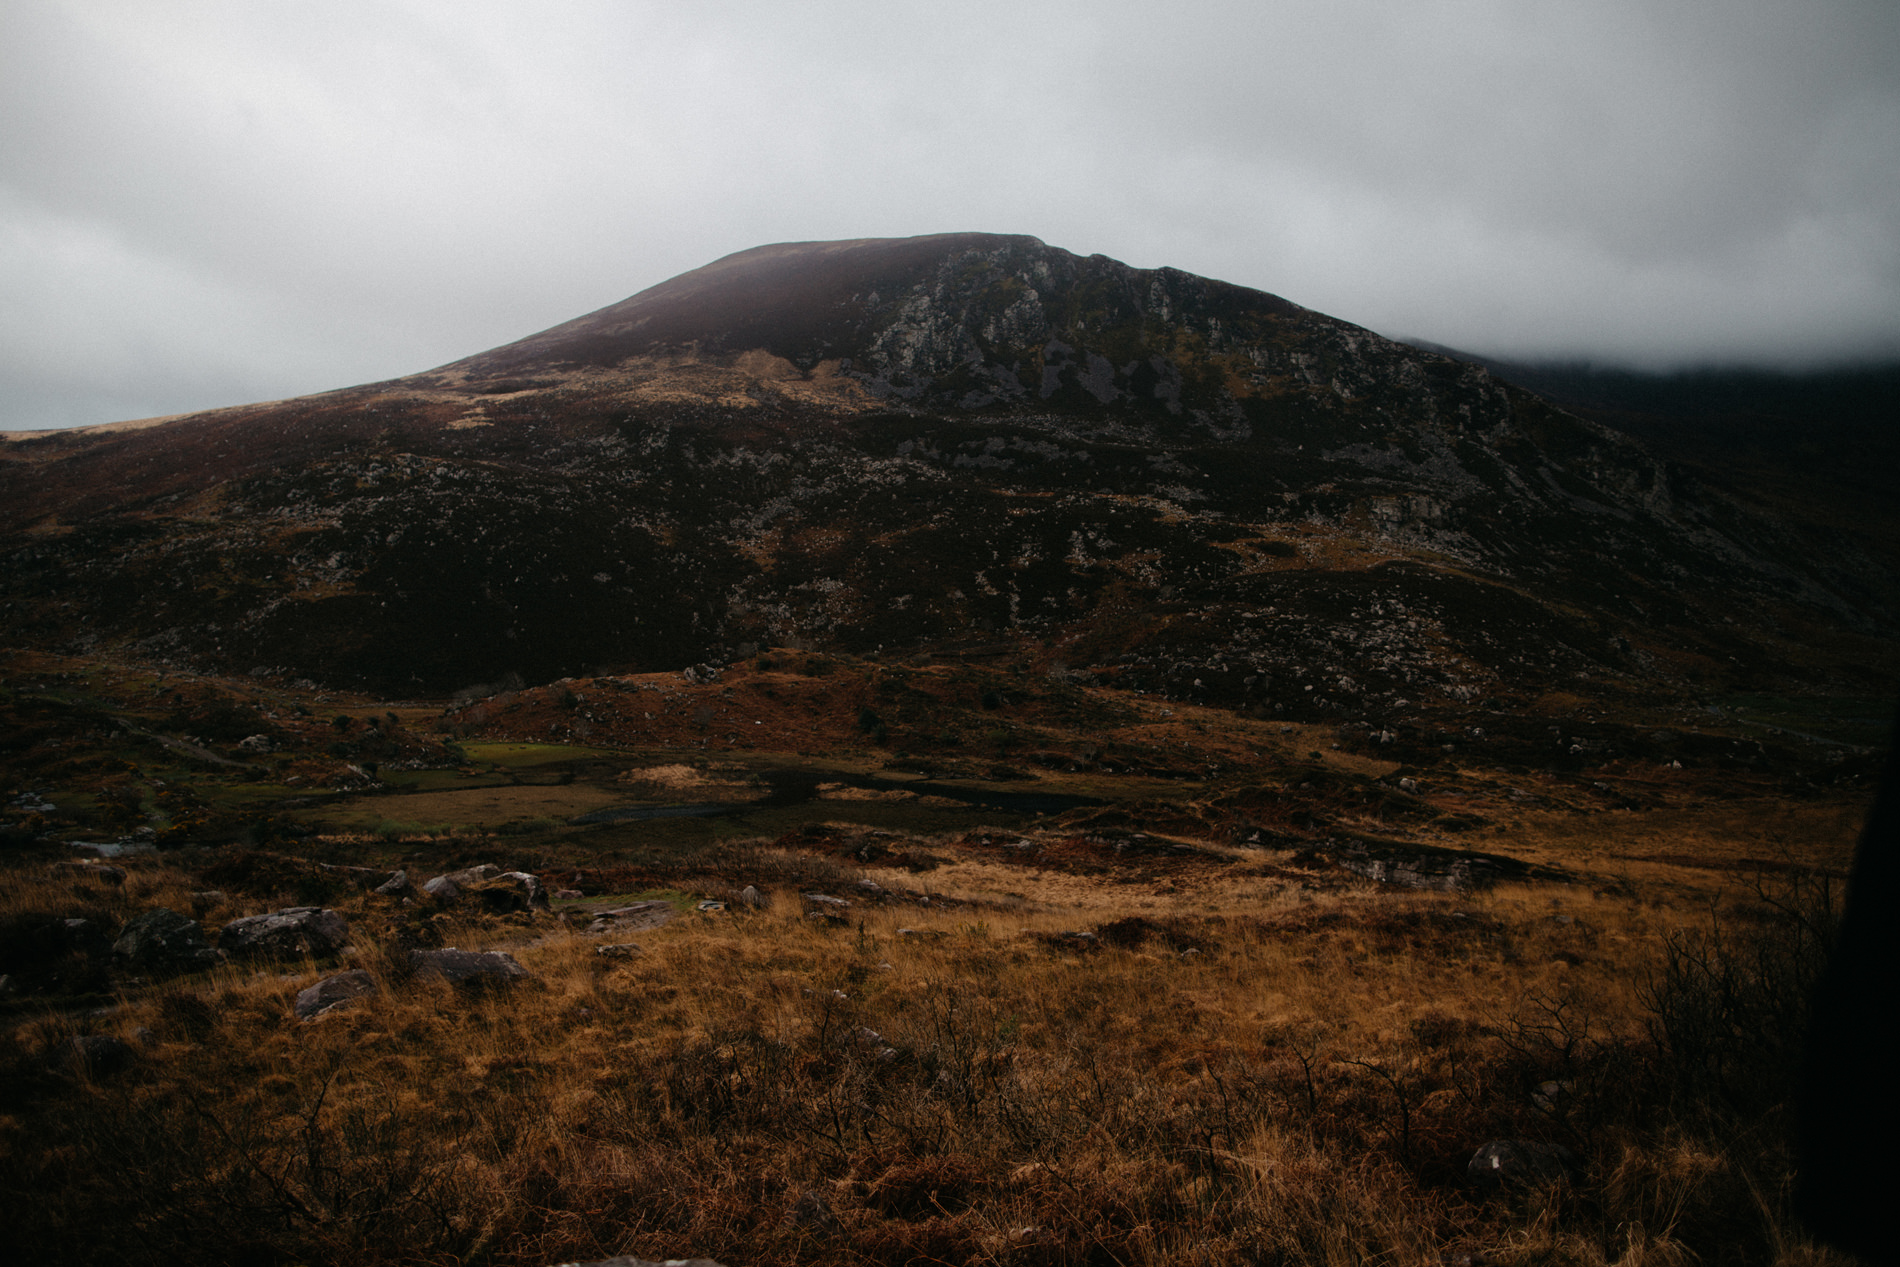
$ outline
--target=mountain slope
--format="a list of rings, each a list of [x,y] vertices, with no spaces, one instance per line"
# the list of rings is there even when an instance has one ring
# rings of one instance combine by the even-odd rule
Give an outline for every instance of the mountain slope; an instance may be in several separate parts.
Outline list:
[[[668,668],[787,643],[887,654],[981,644],[1046,669],[1293,716],[1356,715],[1416,695],[1762,687],[1784,682],[1882,689],[1892,676],[1892,580],[1857,540],[1805,534],[1474,365],[1393,342],[1265,293],[1181,273],[1076,256],[1025,237],[960,234],[911,239],[789,244],[743,252],[525,340],[406,379],[125,430],[41,437],[0,447],[5,636],[33,646],[94,648],[411,693],[442,692],[515,672],[536,680],[606,668]]]

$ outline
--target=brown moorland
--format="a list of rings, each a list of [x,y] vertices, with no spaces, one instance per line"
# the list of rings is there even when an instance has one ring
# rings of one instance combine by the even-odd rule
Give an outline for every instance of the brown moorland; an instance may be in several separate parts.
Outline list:
[[[1021,662],[883,662],[774,649],[716,671],[575,680],[463,702],[373,700],[273,681],[164,673],[121,662],[12,653],[4,669],[8,833],[0,902],[8,980],[0,1055],[0,1188],[12,1199],[11,1241],[38,1259],[67,1262],[548,1263],[623,1254],[758,1263],[1827,1263],[1789,1215],[1791,1071],[1800,1047],[1800,991],[1815,969],[1870,784],[1871,753],[1765,733],[1735,714],[1705,714],[1652,754],[1620,738],[1666,725],[1563,699],[1513,720],[1422,709],[1395,736],[1277,723],[1105,689]],[[121,964],[102,949],[136,915],[163,906],[217,930],[244,916],[295,905],[328,906],[350,919],[350,944],[335,955],[163,975]],[[374,893],[395,869],[420,880],[480,863],[532,872],[560,894],[545,911]],[[505,950],[530,974],[514,987],[470,994],[413,972],[412,949]],[[1494,1139],[1569,1150],[1570,1169],[1498,1188],[1473,1185],[1467,1163]],[[309,1021],[297,1018],[297,993],[346,968],[368,973],[377,993]],[[673,918],[631,933],[590,932],[601,912],[657,901]],[[1550,742],[1549,727],[1605,740],[1597,753]],[[1431,865],[1488,858],[1462,882]]]

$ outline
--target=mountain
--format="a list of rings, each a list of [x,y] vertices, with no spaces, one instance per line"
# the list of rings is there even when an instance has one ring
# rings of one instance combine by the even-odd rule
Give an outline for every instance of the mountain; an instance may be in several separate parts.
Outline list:
[[[872,655],[996,655],[1040,671],[1295,718],[1364,716],[1398,700],[1765,690],[1887,692],[1895,681],[1891,524],[1817,526],[1766,505],[1462,359],[1398,343],[1266,293],[1169,269],[1142,270],[1020,236],[951,234],[920,238],[784,244],[743,251],[532,337],[414,376],[318,395],[129,426],[10,438],[0,449],[0,635],[17,645],[98,652],[421,696],[496,681],[687,666],[781,645]]]

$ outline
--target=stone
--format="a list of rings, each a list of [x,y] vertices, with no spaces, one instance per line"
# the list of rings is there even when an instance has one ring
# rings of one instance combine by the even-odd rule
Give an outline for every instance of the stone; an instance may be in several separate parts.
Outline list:
[[[747,885],[737,896],[737,900],[741,905],[753,909],[762,909],[765,905],[765,898],[759,889],[752,885]]]
[[[131,1045],[114,1036],[93,1035],[73,1038],[64,1048],[66,1063],[73,1069],[89,1077],[101,1077],[121,1072],[134,1062],[137,1054]]]
[[[334,955],[348,942],[348,923],[344,916],[333,910],[314,907],[293,907],[231,921],[219,935],[219,948],[235,958],[292,957],[308,956],[318,958]]]
[[[408,878],[406,870],[398,870],[380,885],[376,886],[372,891],[378,894],[400,898],[412,896],[416,891]]]
[[[1575,1155],[1563,1145],[1521,1139],[1492,1141],[1479,1148],[1467,1165],[1467,1180],[1479,1188],[1496,1189],[1505,1187],[1545,1185],[1565,1181],[1575,1177],[1579,1169]]]
[[[371,974],[363,970],[352,970],[328,977],[299,992],[294,1002],[294,1011],[300,1020],[309,1020],[378,993],[380,988]]]
[[[468,873],[455,874],[445,878],[460,886],[463,893],[473,896],[492,912],[502,914],[520,911],[550,910],[548,895],[536,876],[523,872],[498,872],[478,878]],[[489,867],[476,870],[494,870]]]
[[[135,970],[156,973],[188,972],[213,966],[221,961],[219,953],[210,946],[197,922],[166,908],[155,908],[128,923],[112,946],[112,954]]]
[[[719,1262],[705,1258],[654,1260],[622,1256],[607,1259],[557,1264],[553,1267],[723,1267]]]
[[[594,919],[585,931],[591,934],[600,934],[656,928],[667,923],[674,917],[675,911],[671,903],[654,900],[595,912]]]
[[[434,877],[422,886],[422,892],[444,904],[452,903],[461,896],[462,887],[447,875]]]
[[[53,863],[53,873],[56,877],[89,881],[117,886],[125,885],[127,873],[121,868],[101,862],[67,860]]]
[[[822,1193],[813,1188],[801,1194],[786,1215],[784,1222],[788,1225],[814,1232],[833,1233],[842,1230],[842,1225]]]
[[[451,947],[437,950],[418,950],[410,952],[409,963],[416,976],[438,976],[454,985],[475,989],[511,986],[529,978],[527,971],[507,952],[470,952]]]
[[[634,943],[614,943],[597,946],[595,953],[599,956],[610,958],[631,958],[644,953],[641,947]]]
[[[1543,1082],[1530,1097],[1535,1108],[1550,1116],[1561,1116],[1572,1103],[1574,1092],[1574,1083],[1569,1080],[1551,1080]]]

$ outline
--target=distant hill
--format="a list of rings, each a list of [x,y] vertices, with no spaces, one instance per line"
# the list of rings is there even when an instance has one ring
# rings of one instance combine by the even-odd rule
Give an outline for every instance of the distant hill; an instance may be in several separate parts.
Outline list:
[[[780,245],[744,251],[516,343],[402,379],[128,429],[81,429],[0,444],[0,630],[11,641],[423,694],[519,674],[532,682],[602,669],[678,667],[783,644],[883,655],[969,654],[1291,718],[1360,717],[1399,700],[1754,689],[1878,690],[1894,682],[1895,571],[1891,523],[1843,524],[1776,506],[1776,493],[1682,461],[1656,427],[1604,425],[1608,407],[1558,404],[1482,364],[1394,342],[1261,291],[1168,269],[1142,270],[1013,235],[956,235]],[[1599,397],[1620,408],[1637,385],[1608,378]]]

